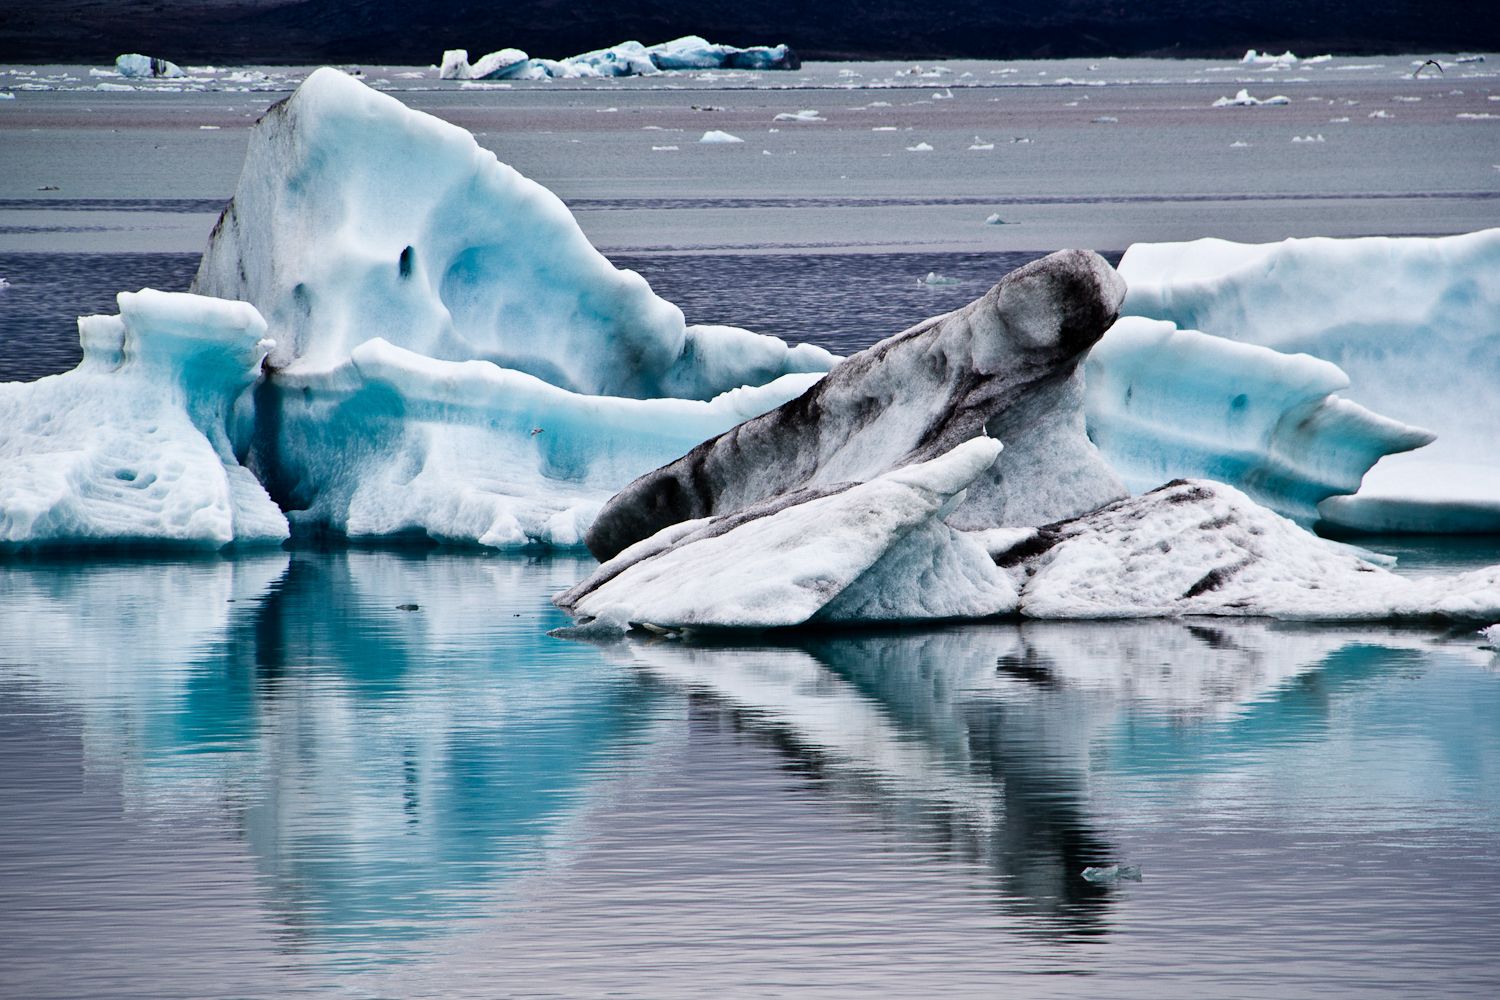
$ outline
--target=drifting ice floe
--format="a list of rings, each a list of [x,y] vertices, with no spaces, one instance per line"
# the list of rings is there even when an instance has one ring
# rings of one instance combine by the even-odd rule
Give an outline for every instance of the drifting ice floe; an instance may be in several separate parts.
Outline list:
[[[1258,99],[1250,95],[1247,89],[1240,89],[1233,98],[1225,97],[1220,97],[1213,102],[1212,107],[1217,108],[1235,106],[1244,106],[1248,107],[1263,106],[1288,105],[1290,102],[1289,98],[1283,95],[1278,95],[1262,99]]]
[[[734,144],[741,143],[745,140],[741,138],[720,130],[709,130],[704,133],[698,142],[706,144]]]
[[[170,61],[138,54],[125,54],[117,57],[115,65],[118,73],[125,78],[182,78],[187,75],[180,67]]]
[[[1166,320],[1220,337],[1316,356],[1338,365],[1351,379],[1350,398],[1393,418],[1433,429],[1438,440],[1420,452],[1383,459],[1367,476],[1358,495],[1325,499],[1318,508],[1325,522],[1357,531],[1500,531],[1500,460],[1492,446],[1500,412],[1494,390],[1500,371],[1500,229],[1457,236],[1437,238],[1292,239],[1277,244],[1247,245],[1212,239],[1178,244],[1134,244],[1119,266],[1129,285],[1124,313]]]
[[[610,501],[586,536],[590,549],[603,560],[677,522],[728,513],[801,489],[870,479],[890,470],[933,459],[985,431],[1005,442],[1005,459],[968,486],[965,499],[947,519],[962,528],[1038,524],[1088,511],[1125,494],[1122,484],[1084,434],[1081,364],[1085,354],[1112,323],[1125,289],[1104,259],[1084,251],[1062,251],[1014,271],[981,298],[959,310],[921,323],[841,362],[824,380],[795,400],[698,446],[679,460],[633,482]]]
[[[559,60],[530,58],[519,49],[506,49],[484,56],[471,66],[466,49],[450,50],[444,53],[440,71],[441,78],[458,80],[605,77],[649,75],[664,71],[701,69],[794,70],[800,68],[800,58],[786,45],[741,48],[709,42],[699,36],[685,36],[649,47],[633,40]]]
[[[120,315],[85,317],[79,323],[84,359],[75,370],[31,382],[0,385],[0,549],[112,543],[160,544],[215,549],[231,544],[278,543],[288,536],[287,521],[257,480],[237,461],[230,437],[231,410],[240,394],[256,382],[269,344],[262,318],[247,304],[149,290],[118,295]]]
[[[1289,51],[1277,55],[1270,53],[1261,53],[1251,48],[1239,60],[1241,64],[1254,65],[1288,66],[1299,62],[1298,57]]]
[[[252,135],[243,176],[200,264],[195,291],[248,301],[260,309],[277,344],[267,361],[273,376],[255,398],[252,464],[300,521],[361,536],[418,532],[484,544],[574,544],[588,513],[625,481],[744,417],[792,398],[835,360],[828,352],[726,327],[690,326],[635,273],[617,270],[589,244],[561,200],[485,152],[463,129],[414,111],[334,70],[315,71],[291,98],[271,110]],[[591,446],[585,424],[627,412],[640,437],[613,457]],[[444,387],[456,381],[473,386],[487,404],[459,404]],[[766,386],[726,402],[679,407],[679,399],[706,401],[743,386]],[[672,396],[656,412],[626,404]]]

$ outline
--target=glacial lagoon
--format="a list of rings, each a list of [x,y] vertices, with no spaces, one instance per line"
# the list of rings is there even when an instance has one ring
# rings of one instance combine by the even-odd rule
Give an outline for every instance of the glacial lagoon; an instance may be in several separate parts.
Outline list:
[[[22,996],[788,995],[1412,996],[1492,996],[1500,982],[1500,660],[1471,629],[1298,626],[1259,620],[1019,623],[593,644],[548,635],[569,621],[549,600],[595,565],[572,555],[300,546],[223,557],[6,559],[0,578],[0,994]],[[570,203],[592,240],[700,322],[729,322],[846,352],[971,299],[1011,268],[1062,245],[1119,252],[1135,240],[1462,232],[1500,223],[1495,122],[1493,64],[1472,64],[1440,82],[1410,79],[1408,59],[1346,59],[1290,71],[1138,60],[1046,64],[960,64],[928,80],[893,66],[816,67],[792,93],[783,80],[698,79],[464,91],[387,79],[405,101],[457,121]],[[87,91],[86,69],[39,70],[77,80],[39,91],[7,72],[16,100],[0,107],[0,378],[36,378],[76,362],[75,314],[108,310],[116,289],[185,287],[219,205],[233,188],[249,123],[285,90],[120,94]],[[1500,541],[1404,538],[1371,541],[1417,576],[1500,562]],[[1285,107],[1209,109],[1241,87],[1292,98]],[[697,148],[697,134],[715,127],[757,133],[749,149]],[[1140,865],[1142,881],[1088,882],[1085,866]],[[773,124],[772,114],[818,107],[828,125]],[[960,284],[918,285],[931,270]]]

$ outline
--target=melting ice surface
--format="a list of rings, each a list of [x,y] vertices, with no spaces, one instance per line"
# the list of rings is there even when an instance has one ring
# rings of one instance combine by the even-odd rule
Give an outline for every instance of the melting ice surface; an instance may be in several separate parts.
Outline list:
[[[1201,996],[1233,993],[1488,996],[1500,875],[1500,674],[1478,635],[1296,627],[1261,621],[998,624],[726,645],[630,642],[597,647],[545,637],[563,618],[547,598],[585,569],[580,559],[357,551],[279,553],[189,561],[0,564],[0,895],[0,970],[13,996],[246,996],[330,989],[345,995],[493,996],[495,990],[658,996],[773,993],[790,980],[814,995],[845,996],[850,988],[992,996],[997,985],[1030,995]],[[1084,868],[1139,864],[1143,882],[1090,883]]]

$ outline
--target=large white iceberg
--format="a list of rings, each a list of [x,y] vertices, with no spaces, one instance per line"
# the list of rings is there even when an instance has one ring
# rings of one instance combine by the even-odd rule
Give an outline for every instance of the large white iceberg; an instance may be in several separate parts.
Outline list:
[[[253,307],[243,303],[148,290],[118,295],[120,315],[84,317],[79,322],[84,358],[76,370],[31,382],[0,385],[0,549],[124,543],[218,549],[229,544],[277,544],[288,536],[287,521],[259,483],[239,462],[229,433],[233,406],[256,381],[267,349],[266,325]]]
[[[267,115],[252,135],[243,176],[200,264],[195,290],[257,305],[277,344],[268,359],[269,382],[256,397],[250,463],[299,522],[363,536],[424,532],[435,538],[492,545],[573,544],[599,504],[632,478],[743,419],[795,397],[837,360],[822,349],[721,326],[691,326],[636,273],[616,269],[591,245],[559,198],[500,162],[462,129],[408,108],[337,71],[323,68]],[[475,387],[475,399],[459,400],[453,386]]]
[[[1385,458],[1373,468],[1357,495],[1327,499],[1318,507],[1324,520],[1334,526],[1365,531],[1500,531],[1500,454],[1492,447],[1500,416],[1500,261],[1500,228],[1439,238],[1293,239],[1274,244],[1250,245],[1214,240],[1131,246],[1119,266],[1130,288],[1122,312],[1163,320],[1225,338],[1318,357],[1337,364],[1350,378],[1349,397],[1397,420],[1433,429],[1438,440],[1418,452]]]

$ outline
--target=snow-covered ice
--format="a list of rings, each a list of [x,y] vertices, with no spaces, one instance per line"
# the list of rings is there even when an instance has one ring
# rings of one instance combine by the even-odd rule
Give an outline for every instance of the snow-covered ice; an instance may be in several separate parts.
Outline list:
[[[743,139],[722,130],[710,130],[704,132],[699,142],[705,144],[734,144],[743,143]]]
[[[265,322],[249,304],[147,290],[118,295],[120,315],[85,317],[78,322],[84,359],[75,370],[30,382],[0,385],[0,549],[127,543],[216,549],[232,544],[278,543],[289,535],[286,520],[258,481],[238,462],[231,434],[234,406],[257,380],[268,348]]]
[[[603,78],[653,75],[664,71],[719,69],[758,70],[794,70],[800,68],[800,59],[787,45],[740,47],[712,43],[698,36],[686,36],[650,46],[634,41],[625,41],[612,46],[560,59],[532,58],[519,49],[510,48],[491,53],[470,65],[466,49],[445,50],[440,69],[440,78],[453,80],[572,78]]]
[[[1449,237],[1421,238],[1293,239],[1274,244],[1248,245],[1212,239],[1170,244],[1137,244],[1128,249],[1119,267],[1129,286],[1124,313],[1166,320],[1213,335],[1321,358],[1338,365],[1351,379],[1347,397],[1395,420],[1432,429],[1438,440],[1417,452],[1384,458],[1368,474],[1358,495],[1326,499],[1319,508],[1324,520],[1349,529],[1376,531],[1500,531],[1500,458],[1493,446],[1500,408],[1494,389],[1500,370],[1500,229]]]
[[[606,559],[676,522],[727,513],[804,488],[868,480],[893,469],[935,458],[985,431],[1005,443],[1002,461],[972,484],[948,521],[963,528],[1039,524],[1085,512],[1125,494],[1123,485],[1084,434],[1082,357],[1114,320],[1125,286],[1101,257],[1085,251],[1062,251],[1017,269],[969,306],[923,322],[850,357],[802,396],[695,448],[677,461],[637,479],[610,501],[586,536],[591,551]]]

